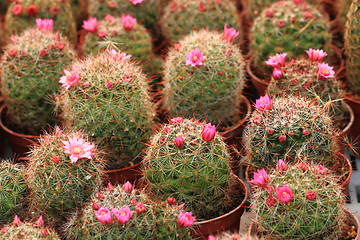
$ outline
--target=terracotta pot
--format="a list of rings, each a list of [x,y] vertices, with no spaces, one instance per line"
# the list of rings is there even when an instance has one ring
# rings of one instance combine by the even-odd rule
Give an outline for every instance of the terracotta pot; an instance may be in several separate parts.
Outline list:
[[[252,62],[253,64],[253,56],[251,56],[249,60],[250,61],[247,61],[246,69],[251,79],[251,81],[256,90],[258,94],[258,96],[264,96],[270,82],[268,79],[268,81],[258,78],[252,70],[251,67]]]
[[[195,223],[193,231],[191,233],[193,239],[202,239],[207,240],[209,235],[215,235],[219,232],[226,231],[239,232],[240,224],[241,217],[244,211],[245,207],[244,205],[248,196],[247,188],[243,181],[235,175],[234,176],[240,185],[243,195],[244,193],[244,198],[238,207],[228,213],[213,219],[208,220]]]
[[[354,99],[349,97],[345,97],[345,102],[349,105],[352,110],[354,114],[354,121],[350,129],[347,133],[347,135],[351,141],[354,141],[353,145],[356,147],[360,147],[360,139],[359,141],[360,135],[360,101],[358,101]],[[357,152],[357,156],[360,156]]]
[[[354,125],[355,117],[354,113],[351,107],[344,101],[343,100],[342,109],[343,111],[348,113],[349,117],[349,121],[347,125],[338,133],[338,135],[340,139],[340,152],[344,152],[345,148],[347,145],[347,143],[343,141],[342,140],[351,133],[352,126]]]
[[[140,162],[126,168],[111,170],[107,170],[105,171],[105,175],[113,185],[122,184],[128,181],[134,184],[137,180],[139,180],[142,175],[141,169],[141,162]]]

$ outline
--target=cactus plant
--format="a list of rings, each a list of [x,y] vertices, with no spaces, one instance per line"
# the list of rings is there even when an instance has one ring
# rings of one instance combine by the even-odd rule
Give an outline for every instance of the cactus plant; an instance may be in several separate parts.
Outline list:
[[[79,131],[74,131],[62,130],[58,127],[51,133],[46,133],[40,137],[38,145],[32,147],[29,156],[29,161],[28,168],[26,172],[26,181],[31,192],[29,199],[30,203],[30,210],[37,214],[44,215],[45,219],[55,221],[56,224],[61,223],[70,212],[75,210],[89,199],[92,191],[102,183],[102,177],[104,165],[104,161],[100,158],[100,153],[95,146],[90,144],[85,136]]]
[[[192,31],[197,31],[205,27],[211,30],[215,30],[222,27],[226,24],[233,27],[238,31],[241,29],[241,20],[239,16],[234,2],[231,0],[174,0],[164,9],[164,13],[161,19],[163,35],[169,40],[174,43],[180,40],[183,36],[187,35]],[[243,36],[239,36],[239,41]]]
[[[32,28],[25,31],[19,36],[13,35],[9,44],[5,48],[5,52],[1,60],[2,69],[1,82],[1,91],[5,98],[5,103],[7,108],[8,124],[14,126],[13,130],[18,130],[24,133],[35,135],[39,134],[40,130],[48,124],[53,124],[58,123],[58,119],[53,113],[55,104],[50,100],[61,87],[56,81],[61,75],[62,69],[76,57],[74,50],[67,40],[58,33],[51,32],[52,21],[38,19],[37,29]],[[19,125],[19,129],[15,129]]]
[[[267,167],[272,168],[276,166],[276,163],[279,158],[288,161],[294,161],[297,155],[304,156],[310,158],[317,157],[323,165],[326,161],[329,165],[334,158],[335,154],[338,149],[336,131],[333,127],[332,122],[325,109],[314,102],[295,96],[281,97],[270,100],[267,95],[257,100],[255,106],[256,110],[251,117],[248,125],[245,129],[244,141],[246,152],[245,160],[257,167]]]
[[[71,9],[71,5],[69,1],[47,0],[18,0],[12,2],[8,8],[5,18],[5,28],[8,35],[17,34],[30,27],[35,23],[35,19],[40,17],[45,18],[53,19],[54,23],[54,29],[61,32],[69,38],[72,42],[76,42],[76,25],[72,13]]]
[[[69,121],[73,127],[86,131],[107,153],[109,169],[114,169],[128,166],[138,159],[145,142],[152,132],[153,119],[155,115],[155,111],[149,95],[149,88],[146,76],[142,73],[141,68],[129,60],[129,56],[123,52],[119,53],[112,49],[99,54],[95,57],[90,55],[83,61],[74,61],[72,71],[66,71],[66,76],[63,76],[60,81],[64,87],[58,101],[63,112],[63,117]]]
[[[179,220],[180,211],[177,205],[161,204],[152,202],[143,191],[139,191],[129,188],[126,184],[114,187],[109,184],[108,189],[93,194],[91,201],[84,207],[81,213],[74,214],[66,225],[65,232],[67,239],[140,239],[191,239],[188,232],[189,228],[183,228],[178,224]]]
[[[260,173],[255,173],[252,181],[255,185],[251,207],[252,212],[256,213],[256,217],[254,222],[257,226],[259,231],[259,236],[265,236],[270,239],[342,239],[344,223],[346,216],[344,212],[344,198],[340,187],[337,183],[337,178],[326,168],[321,165],[309,164],[302,163],[288,166],[284,161],[277,169],[273,169],[268,173],[264,170],[259,170]]]
[[[25,185],[24,174],[24,170],[21,164],[14,164],[7,160],[0,161],[0,224],[4,224],[10,221],[14,214],[19,214],[22,212],[25,198],[27,195],[27,190]]]
[[[168,111],[169,115],[173,117],[181,115],[189,117],[194,116],[199,119],[206,116],[208,120],[217,124],[221,123],[226,126],[236,123],[240,116],[238,107],[240,104],[242,92],[245,82],[245,76],[243,70],[244,64],[244,60],[241,53],[238,48],[232,44],[237,34],[236,30],[226,27],[223,34],[203,30],[193,33],[186,37],[172,48],[169,53],[165,63],[164,78],[165,86],[163,92],[165,99],[163,106]]]

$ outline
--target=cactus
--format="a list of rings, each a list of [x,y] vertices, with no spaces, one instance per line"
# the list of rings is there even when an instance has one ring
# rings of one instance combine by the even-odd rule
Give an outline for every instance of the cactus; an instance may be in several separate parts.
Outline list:
[[[168,38],[171,42],[177,42],[184,36],[188,34],[192,31],[197,31],[205,27],[211,30],[215,30],[222,27],[226,24],[235,28],[236,30],[241,32],[241,20],[237,12],[235,3],[231,0],[174,0],[164,9],[164,13],[161,19],[163,35]],[[239,36],[239,41],[243,36]]]
[[[101,185],[104,165],[104,161],[100,158],[100,153],[94,145],[90,145],[85,136],[79,131],[74,131],[62,130],[57,126],[52,133],[46,133],[40,137],[38,145],[32,147],[29,156],[29,164],[26,173],[26,181],[31,192],[30,197],[30,211],[44,215],[45,219],[53,221],[57,224],[62,222],[71,211],[75,210],[88,200],[92,192],[97,186]]]
[[[143,161],[142,170],[144,174],[144,181],[148,184],[150,189],[158,196],[172,196],[176,199],[187,204],[187,208],[200,218],[208,219],[210,215],[213,217],[216,213],[231,205],[230,192],[231,186],[233,182],[233,178],[229,164],[230,155],[226,145],[222,138],[211,124],[205,125],[205,122],[193,121],[179,117],[171,120],[171,124],[167,124],[156,134],[152,138],[146,155]]]
[[[351,5],[350,9],[347,15],[348,19],[346,23],[345,36],[345,47],[346,63],[347,79],[349,86],[353,93],[360,95],[360,70],[359,65],[360,59],[359,55],[360,49],[360,29],[359,25],[360,19],[360,5],[359,1],[354,0]]]
[[[154,239],[191,239],[188,232],[189,228],[181,228],[178,226],[179,210],[177,205],[162,204],[162,205],[154,203],[145,195],[144,191],[138,191],[127,187],[126,185],[113,187],[109,184],[107,189],[93,195],[91,200],[83,209],[81,213],[75,213],[66,225],[65,232],[67,239]],[[126,213],[126,217],[121,221],[117,218],[121,215],[116,211],[118,210]],[[105,217],[101,217],[100,212],[104,212]]]
[[[63,112],[63,117],[69,121],[74,128],[84,130],[98,143],[100,148],[105,150],[107,154],[109,169],[114,169],[122,167],[126,167],[137,161],[145,142],[152,132],[153,119],[155,115],[155,111],[149,95],[149,89],[146,76],[142,73],[141,68],[129,60],[129,56],[124,53],[119,53],[114,50],[109,50],[99,54],[95,57],[89,55],[85,60],[74,62],[72,71],[66,71],[67,75],[62,77],[60,81],[64,87],[58,101],[59,105]]]
[[[248,126],[246,125],[244,139],[245,143],[246,155],[245,160],[257,167],[267,167],[271,168],[275,167],[278,159],[283,159],[287,161],[294,161],[296,156],[303,156],[311,158],[315,155],[323,165],[325,163],[330,164],[334,158],[338,147],[336,131],[333,127],[332,122],[325,109],[314,102],[294,96],[285,97],[281,97],[271,100],[267,95],[257,100],[255,106],[257,108],[250,118]]]
[[[311,47],[315,49],[320,49],[330,42],[330,35],[328,31],[329,27],[327,16],[323,15],[313,6],[305,3],[298,5],[290,1],[280,1],[273,4],[269,7],[263,10],[261,14],[256,18],[250,32],[250,47],[254,60],[254,67],[264,73],[265,62],[269,56],[275,55],[276,52],[287,52],[290,58],[298,56]]]
[[[19,214],[22,212],[25,198],[28,194],[25,184],[24,175],[24,171],[23,167],[19,164],[15,164],[3,159],[0,164],[0,224],[6,223],[10,221],[14,214]]]
[[[18,0],[12,2],[8,8],[5,18],[5,28],[8,35],[19,33],[35,24],[35,19],[39,17],[49,19],[53,19],[54,23],[54,30],[62,32],[65,35],[73,42],[76,42],[76,25],[72,14],[71,5],[69,1],[50,0]]]
[[[209,235],[208,240],[256,240],[259,239],[255,236],[244,235],[240,235],[236,233],[224,232],[221,233],[215,236],[211,235]]]
[[[320,165],[302,163],[288,166],[284,161],[277,169],[273,169],[268,173],[264,170],[260,170],[254,174],[254,178],[252,181],[255,185],[251,206],[251,210],[256,214],[255,223],[257,225],[259,232],[258,236],[265,236],[270,239],[342,239],[344,223],[346,216],[344,212],[344,198],[340,187],[337,183],[337,178],[326,168]]]
[[[232,44],[237,33],[232,29],[228,29],[225,25],[225,30],[223,34],[202,30],[191,34],[177,44],[171,49],[165,62],[163,95],[165,96],[164,107],[172,117],[181,115],[189,117],[194,116],[199,119],[206,116],[208,120],[217,124],[221,122],[224,125],[230,125],[237,122],[240,116],[239,106],[242,92],[245,82],[245,76],[243,70],[244,64],[244,60],[238,48]],[[232,31],[232,35],[228,33]]]
[[[35,135],[39,134],[40,130],[50,124],[52,125],[58,123],[58,119],[53,113],[55,105],[51,100],[52,96],[59,90],[60,86],[56,81],[61,75],[62,70],[76,56],[74,51],[68,40],[57,33],[51,32],[51,21],[43,20],[39,20],[38,29],[29,29],[25,31],[19,36],[13,35],[12,40],[5,48],[5,52],[1,60],[2,70],[1,83],[1,91],[5,98],[5,102],[7,109],[7,119],[13,130],[18,130],[24,133]],[[49,24],[44,28],[43,21]],[[19,129],[14,128],[19,126]]]

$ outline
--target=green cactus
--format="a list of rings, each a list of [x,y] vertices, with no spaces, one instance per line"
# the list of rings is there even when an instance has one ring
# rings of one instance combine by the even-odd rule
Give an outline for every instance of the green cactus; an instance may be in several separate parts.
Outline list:
[[[251,203],[251,210],[256,214],[255,223],[258,228],[258,237],[265,236],[270,239],[278,239],[282,240],[289,239],[342,239],[344,223],[346,218],[346,215],[343,209],[345,200],[340,187],[337,183],[337,178],[327,169],[319,165],[310,164],[306,165],[302,163],[295,165],[288,166],[284,163],[280,169],[271,169],[268,175],[264,170],[260,172],[257,177],[255,173],[253,182],[256,182]]]
[[[138,160],[145,143],[150,136],[153,129],[153,119],[155,115],[153,104],[150,99],[149,91],[148,80],[141,70],[141,68],[129,60],[125,53],[118,53],[114,50],[108,50],[96,56],[89,56],[84,60],[74,62],[72,71],[66,76],[62,77],[64,89],[59,97],[58,101],[63,112],[63,117],[71,123],[72,127],[79,129],[84,130],[98,143],[100,148],[105,150],[107,154],[109,169],[114,169],[128,166]]]
[[[29,161],[28,168],[26,172],[26,181],[31,192],[29,199],[30,201],[30,210],[37,214],[42,215],[49,221],[53,221],[57,224],[63,221],[66,216],[71,212],[75,210],[88,200],[93,190],[102,184],[102,178],[104,162],[100,156],[100,152],[92,145],[88,142],[86,137],[79,131],[72,131],[62,130],[57,126],[53,133],[47,133],[41,136],[38,145],[32,147],[29,156]]]
[[[83,209],[80,213],[74,214],[66,225],[65,232],[67,239],[125,239],[141,240],[146,239],[191,239],[189,235],[189,228],[178,228],[179,209],[177,205],[173,205],[157,204],[151,201],[144,192],[131,189],[125,189],[125,185],[113,187],[110,185],[106,190],[93,194],[91,201]],[[117,219],[114,210],[126,209],[128,207],[131,216],[121,223]],[[109,210],[107,218],[101,218],[99,211],[106,211]]]
[[[8,35],[17,34],[28,28],[33,26],[35,23],[35,19],[38,18],[53,19],[54,23],[54,30],[58,30],[68,37],[72,42],[76,42],[77,37],[76,34],[76,26],[75,21],[72,14],[71,5],[69,1],[50,0],[18,0],[12,2],[8,8],[5,18],[5,28]]]
[[[266,110],[257,109],[252,115],[245,129],[244,137],[246,153],[245,161],[257,167],[275,167],[278,159],[283,159],[287,161],[294,161],[296,156],[306,156],[312,158],[316,156],[323,165],[326,161],[328,166],[334,157],[338,147],[336,131],[333,127],[332,122],[325,109],[317,104],[316,102],[293,96],[272,99],[270,108]],[[256,103],[260,103],[265,98],[260,98]]]
[[[360,4],[358,0],[353,0],[349,11],[347,15],[348,19],[346,23],[345,34],[345,47],[346,63],[347,79],[350,88],[353,93],[360,95],[360,55],[359,57],[360,49],[360,29],[359,25],[360,19]]]
[[[61,75],[64,67],[68,65],[76,55],[68,40],[57,33],[36,29],[28,29],[19,36],[14,35],[11,42],[5,48],[5,52],[1,60],[2,71],[1,80],[1,91],[5,98],[5,102],[7,109],[7,115],[8,123],[13,130],[34,135],[38,135],[43,128],[47,127],[47,124],[53,124],[58,123],[58,119],[53,113],[55,105],[51,99],[59,89],[61,85],[56,82]]]
[[[11,163],[10,161],[4,160],[0,162],[0,224],[4,224],[12,220],[14,214],[20,215],[23,211],[24,201],[27,195],[27,189],[25,185],[24,174],[24,170],[22,166],[23,165]]]
[[[237,12],[235,3],[231,0],[174,0],[164,9],[164,13],[161,19],[163,35],[169,40],[174,43],[193,31],[197,31],[205,27],[211,30],[215,30],[222,27],[226,24],[234,28],[241,33],[241,20]],[[238,40],[242,40],[242,36],[238,36]]]
[[[177,44],[169,52],[165,63],[164,78],[164,86],[163,94],[165,98],[163,106],[168,112],[170,116],[174,117],[180,115],[189,117],[194,116],[199,119],[205,117],[210,121],[217,124],[230,125],[237,123],[240,116],[240,112],[239,108],[242,92],[245,82],[245,75],[243,70],[245,62],[241,53],[237,46],[224,39],[224,35],[216,32],[210,32],[206,30],[192,33]],[[188,64],[190,60],[197,59],[201,59],[201,52],[205,58],[195,64]],[[194,50],[200,53],[189,56]]]

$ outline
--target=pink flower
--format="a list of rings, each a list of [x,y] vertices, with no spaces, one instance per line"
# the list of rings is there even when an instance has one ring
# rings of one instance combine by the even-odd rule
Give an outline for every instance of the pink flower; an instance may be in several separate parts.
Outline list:
[[[99,204],[95,202],[94,201],[92,206],[93,210],[98,210],[99,208]]]
[[[322,50],[317,49],[317,50],[310,48],[311,49],[307,50],[306,51],[310,60],[312,61],[316,61],[321,62],[326,55],[327,57],[327,53]]]
[[[122,14],[121,19],[122,24],[125,30],[127,31],[131,30],[134,26],[136,22],[136,18],[135,18],[128,14],[129,15]]]
[[[48,236],[48,232],[49,233],[47,229],[47,227],[46,227],[41,231],[41,235],[44,237]]]
[[[170,121],[170,123],[175,125],[176,124],[182,123],[184,119],[181,117],[175,117],[177,118],[172,118]]]
[[[273,74],[274,79],[277,79],[278,80],[282,78],[283,77],[283,73],[279,70],[276,68],[273,70],[272,76]]]
[[[71,72],[66,70],[64,70],[65,74],[65,76],[62,76],[59,81],[59,83],[62,83],[62,87],[65,87],[67,91],[71,86],[75,86],[78,82],[80,78],[80,76],[77,70],[77,66],[73,65],[73,68]]]
[[[107,186],[107,190],[111,192],[115,190],[115,189],[111,183],[109,182]]]
[[[224,29],[224,33],[223,31],[222,37],[225,41],[232,42],[233,42],[236,37],[238,36],[239,32],[238,32],[233,28],[228,29],[227,26],[227,24],[225,24]]]
[[[178,148],[182,148],[184,146],[185,142],[183,138],[182,137],[178,137],[174,139],[173,142]]]
[[[104,30],[100,30],[98,33],[98,37],[102,38],[106,37],[107,34],[106,33]]]
[[[117,220],[122,224],[124,224],[128,222],[132,216],[134,211],[131,211],[129,207],[129,206],[124,207],[126,208],[121,208],[118,210],[114,208],[112,210]]]
[[[313,14],[307,11],[304,12],[304,17],[305,19],[309,19],[313,18]]]
[[[208,240],[217,240],[217,238],[212,235],[209,235],[208,238]]]
[[[276,55],[274,56],[270,56],[268,60],[267,59],[266,64],[271,66],[275,68],[279,68],[283,66],[285,66],[285,59],[287,55],[287,53],[280,53],[282,54],[276,53]]]
[[[283,203],[287,203],[291,201],[294,194],[293,193],[291,189],[285,184],[284,183],[283,187],[277,187],[276,190],[277,198]]]
[[[139,214],[143,213],[144,211],[145,213],[145,207],[143,203],[141,202],[139,202],[135,207],[135,211]]]
[[[122,187],[125,192],[130,193],[133,189],[133,185],[128,181],[122,186],[124,187]]]
[[[257,125],[259,125],[261,123],[262,119],[262,117],[258,115],[253,118],[253,123]]]
[[[11,11],[12,11],[12,13],[16,16],[21,15],[21,14],[23,10],[23,8],[21,4],[16,4]]]
[[[92,18],[91,16],[88,20],[84,20],[83,23],[82,27],[89,32],[93,33],[97,32],[98,25],[97,20],[97,18]]]
[[[96,218],[103,224],[109,224],[111,223],[113,219],[112,220],[112,215],[110,211],[107,207],[103,207],[101,208],[97,211],[95,211]]]
[[[308,136],[310,133],[309,129],[303,129],[302,133],[304,137],[305,136]]]
[[[146,0],[130,0],[133,4],[134,5],[141,3]]]
[[[77,139],[75,135],[72,140],[70,137],[68,137],[69,141],[62,141],[65,145],[63,146],[65,149],[64,153],[66,153],[70,155],[70,159],[72,163],[76,163],[78,159],[85,158],[92,159],[92,151],[94,147],[94,145],[90,145],[88,142],[84,142],[84,139],[80,138],[81,139]]]
[[[268,18],[272,18],[274,16],[274,12],[270,10],[268,10],[266,14],[266,15]]]
[[[35,16],[37,15],[39,11],[36,5],[32,4],[28,6],[27,11],[28,16]]]
[[[269,207],[270,205],[270,207],[274,205],[276,202],[276,200],[272,195],[268,198],[267,198],[266,202]]]
[[[45,49],[41,49],[39,55],[42,57],[47,57],[48,55],[48,51]]]
[[[271,135],[274,133],[274,129],[269,128],[267,132],[270,136]]]
[[[250,181],[251,183],[256,185],[260,187],[265,187],[269,180],[269,178],[266,171],[263,169],[259,170],[257,170],[257,174],[255,171],[254,176],[254,178]]]
[[[13,226],[20,226],[22,222],[21,221],[20,219],[16,214],[12,223]]]
[[[179,212],[179,216],[178,223],[180,228],[184,228],[188,227],[192,225],[196,217],[194,217],[192,216],[192,212],[188,212],[182,213],[182,211]]]
[[[44,221],[42,215],[41,215],[35,223],[35,225],[40,226],[40,227],[44,225]]]
[[[173,197],[169,197],[168,196],[167,201],[170,206],[172,205],[175,205],[176,203],[176,199]]]
[[[209,142],[214,139],[216,132],[216,127],[212,125],[211,124],[210,122],[203,130],[202,133],[202,139],[205,141]]]
[[[113,16],[109,14],[107,14],[104,18],[105,21],[113,22],[115,20],[114,16]]]
[[[17,50],[16,49],[12,49],[8,51],[9,56],[14,57],[17,55]]]
[[[112,49],[110,50],[108,49],[107,51],[115,61],[120,61],[118,62],[124,61],[130,58],[133,55],[128,55],[124,52],[122,52],[118,53],[116,50]]]
[[[167,126],[164,128],[164,133],[167,134],[171,133],[172,129]]]
[[[327,173],[328,169],[327,168],[322,166],[323,165],[318,165],[314,167],[314,171],[319,174],[323,175]]]
[[[279,20],[277,23],[277,25],[279,28],[283,28],[286,24],[283,20]]]
[[[51,19],[42,19],[38,18],[37,20],[36,18],[36,22],[37,28],[38,30],[48,32],[52,31],[53,25],[53,20]]]
[[[318,64],[319,68],[319,72],[318,72],[321,78],[325,79],[334,77],[335,71],[333,71],[333,67],[330,67],[328,64],[324,63],[320,63]]]
[[[279,159],[277,165],[277,170],[280,171],[286,171],[288,167],[286,163],[281,159]]]
[[[305,0],[293,0],[294,3],[298,5],[299,4],[303,3]]]
[[[259,110],[262,111],[266,110],[270,110],[271,108],[271,100],[267,94],[265,96],[261,96],[260,99],[257,99],[255,104],[254,107]]]
[[[111,89],[113,87],[113,83],[111,81],[107,81],[105,84],[105,86],[107,89]]]
[[[280,135],[279,137],[279,141],[282,142],[286,141],[286,136],[284,135]]]
[[[203,64],[203,60],[207,57],[203,56],[203,53],[199,51],[198,47],[196,50],[193,49],[189,51],[186,55],[188,59],[186,61],[186,65],[191,65],[193,67],[198,66],[202,66]]]
[[[58,162],[59,164],[60,158],[60,157],[55,155],[51,157],[53,158],[51,159],[53,163],[57,164]]]
[[[315,191],[310,190],[306,192],[306,198],[310,200],[314,200],[315,199],[317,195]]]

